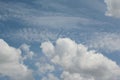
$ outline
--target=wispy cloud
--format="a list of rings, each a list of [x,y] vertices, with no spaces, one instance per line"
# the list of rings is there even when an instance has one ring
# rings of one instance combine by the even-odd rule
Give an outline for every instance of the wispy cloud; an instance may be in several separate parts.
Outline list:
[[[71,7],[72,6],[65,4],[68,2],[54,1],[50,1],[50,2],[47,6],[48,1],[39,1],[39,3],[35,3],[35,1],[33,1],[33,3],[41,5],[42,6],[37,6],[37,9],[36,7],[35,9],[36,5],[31,5],[26,3],[20,2],[16,2],[14,3],[10,2],[6,3],[4,2],[0,2],[0,7],[1,7],[0,11],[3,13],[0,13],[0,19],[3,20],[7,20],[16,18],[14,19],[17,20],[23,20],[23,23],[26,22],[29,24],[34,24],[36,26],[44,25],[58,27],[59,25],[59,27],[63,25],[65,25],[64,28],[65,27],[72,25],[70,26],[76,26],[76,24],[84,24],[84,25],[89,23],[90,26],[91,23],[95,24],[93,23],[98,23],[99,21],[97,22],[96,20],[92,20],[88,18],[84,18],[84,14],[80,12],[79,14],[77,11],[79,11],[79,7],[76,11],[73,11],[77,8],[74,8],[75,5]],[[70,12],[73,12],[74,14],[70,14]],[[74,15],[76,12],[78,15]],[[53,9],[54,7],[55,9],[55,10]],[[70,24],[68,25],[65,24]],[[97,1],[96,3],[98,3]],[[69,4],[71,4],[70,2]],[[63,6],[63,10],[62,8]],[[73,8],[75,9],[72,9]],[[64,11],[61,11],[62,10]]]
[[[45,28],[46,29],[42,28],[44,29],[40,28],[25,28],[21,29],[14,33],[10,33],[10,34],[6,36],[11,37],[11,40],[13,38],[19,40],[28,41],[33,43],[34,42],[39,42],[51,40],[56,40],[58,36],[60,31],[56,32],[57,31],[51,31]]]
[[[58,28],[56,29],[62,28],[67,29],[76,28],[80,28],[82,26],[89,26],[87,25],[91,26],[90,25],[105,24],[106,23],[102,23],[102,22],[91,19],[84,18],[80,17],[72,17],[58,16],[46,16],[44,17],[32,17],[32,21],[30,18],[26,18],[27,22],[29,19],[29,24],[33,25],[31,24],[42,26],[53,28]]]
[[[1,19],[2,20],[6,20],[15,18],[19,19],[20,18],[21,19],[27,15],[29,16],[35,12],[36,12],[35,9],[31,9],[30,6],[24,3],[14,3],[10,2],[6,3],[4,2],[0,2],[0,12],[1,12],[3,13],[0,13]]]
[[[67,2],[69,1],[50,1],[50,3],[49,5],[47,0],[46,1],[42,0],[44,1],[37,1],[39,2],[33,1],[31,2],[33,5],[27,3],[21,2],[15,2],[13,3],[8,1],[7,3],[3,2],[0,2],[0,12],[3,12],[1,13],[0,14],[0,20],[7,22],[8,20],[11,21],[13,20],[12,26],[8,24],[5,25],[8,25],[10,27],[14,27],[14,23],[16,27],[17,24],[23,25],[19,27],[20,28],[13,31],[8,32],[5,34],[0,34],[1,35],[8,38],[15,39],[15,38],[17,39],[29,41],[33,41],[40,42],[46,40],[55,40],[60,35],[61,31],[61,30],[66,31],[66,33],[70,30],[76,29],[76,30],[85,28],[89,28],[93,26],[107,24],[104,22],[102,22],[98,20],[92,18],[86,17],[85,16],[81,11],[79,7],[78,7],[74,5],[71,6],[72,2],[70,2],[67,6]],[[44,29],[48,29],[46,30],[44,32]],[[78,3],[77,5],[79,6]],[[16,23],[13,22],[15,21]],[[98,3],[97,1],[96,3]],[[88,4],[87,2],[86,4]],[[75,8],[77,7],[77,9]],[[64,36],[63,34],[62,36]],[[56,9],[53,9],[54,8]],[[81,13],[78,13],[79,12]],[[75,14],[72,14],[73,13]]]
[[[120,51],[120,44],[119,46],[120,40],[120,36],[119,35],[120,33],[110,33],[104,32],[106,33],[97,33],[93,35],[95,36],[90,37],[92,38],[88,40],[88,44],[90,48],[95,48],[93,49],[101,50],[107,52],[111,52],[109,53],[113,52]]]

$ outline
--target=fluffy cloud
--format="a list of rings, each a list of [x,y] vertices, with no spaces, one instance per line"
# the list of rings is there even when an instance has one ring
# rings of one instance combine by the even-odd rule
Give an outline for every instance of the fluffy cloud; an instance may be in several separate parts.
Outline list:
[[[34,51],[33,53],[30,49],[30,46],[26,44],[22,44],[20,47],[20,49],[24,54],[25,52],[23,59],[24,60],[28,59],[32,59],[34,55]]]
[[[120,17],[120,0],[105,0],[106,6],[107,4],[107,9],[106,14],[107,16]]]
[[[43,77],[42,80],[59,80],[57,77],[52,74],[48,74],[47,77]]]
[[[92,36],[96,38],[91,38],[88,42],[89,47],[92,48],[99,50],[103,50],[103,51],[111,53],[110,52],[120,51],[120,47],[119,42],[120,44],[120,38],[119,33],[102,33],[100,34],[99,32],[98,34],[94,34],[96,35]]]
[[[46,63],[41,63],[37,62],[35,65],[38,67],[38,71],[41,75],[43,73],[44,74],[45,73],[54,71],[54,69],[55,69],[53,65]]]
[[[87,50],[89,49],[85,46],[84,45],[75,43],[75,42],[68,38],[61,38],[57,40],[55,46],[52,43],[48,42],[42,43],[41,47],[44,53],[50,58],[52,62],[59,65],[63,67],[63,71],[64,70],[68,73],[63,73],[62,75],[63,80],[67,80],[68,79],[72,80],[76,79],[81,80],[81,79],[86,80],[90,79],[91,80],[119,80],[120,78],[120,67],[113,61],[109,59],[100,53],[98,53],[93,50]],[[73,77],[69,76],[72,75],[73,75]],[[67,75],[67,79],[66,77]]]
[[[70,73],[66,71],[64,71],[61,76],[62,79],[65,80],[95,80],[92,78],[88,78],[90,79],[86,78],[80,77],[82,76],[78,73]]]
[[[0,39],[0,74],[7,76],[8,76],[13,80],[33,80],[31,72],[22,62],[21,59],[21,51],[15,48],[8,45],[4,40]]]

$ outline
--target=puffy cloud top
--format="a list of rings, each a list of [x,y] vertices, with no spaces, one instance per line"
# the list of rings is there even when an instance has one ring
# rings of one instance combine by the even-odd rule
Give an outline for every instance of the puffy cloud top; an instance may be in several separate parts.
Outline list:
[[[44,53],[50,58],[52,62],[61,66],[62,66],[64,71],[61,76],[63,80],[76,80],[74,79],[81,80],[112,80],[119,80],[120,78],[120,67],[113,61],[109,59],[100,53],[98,53],[93,50],[87,50],[89,49],[85,46],[81,44],[77,44],[76,42],[71,40],[72,39],[66,38],[61,38],[57,40],[55,45],[54,45],[50,42],[48,42],[42,43],[41,47]],[[73,77],[70,76],[72,75]],[[48,56],[49,55],[51,56]]]
[[[0,74],[7,76],[8,76],[13,80],[33,80],[31,72],[22,62],[21,59],[21,51],[20,50],[15,48],[8,45],[4,40],[0,39]]]

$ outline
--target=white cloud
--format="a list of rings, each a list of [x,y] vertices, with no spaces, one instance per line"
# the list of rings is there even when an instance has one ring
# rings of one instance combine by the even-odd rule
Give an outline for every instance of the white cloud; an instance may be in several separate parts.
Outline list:
[[[22,20],[23,20],[28,17],[31,17],[31,14],[33,17],[33,13],[35,15],[36,13],[36,16],[38,12],[39,14],[38,10],[35,9],[31,6],[29,4],[18,1],[19,2],[10,2],[8,1],[7,3],[2,1],[0,3],[0,11],[4,12],[2,13],[4,14],[0,13],[0,20],[6,21],[7,20],[12,18],[16,18]]]
[[[0,74],[2,74],[6,76],[8,76],[13,80],[33,80],[33,79],[32,75],[31,70],[29,70],[23,63],[22,65],[21,56],[21,51],[15,48],[8,45],[4,40],[0,39]]]
[[[74,28],[78,28],[80,24],[81,25],[83,26],[90,25],[103,24],[105,24],[101,22],[96,20],[86,18],[80,17],[71,17],[67,16],[69,17],[63,16],[42,16],[44,17],[38,16],[33,16],[31,21],[31,17],[25,18],[26,21],[29,21],[29,24],[31,24],[45,26],[52,28],[53,28],[57,29],[55,28],[59,29],[57,28],[61,29],[59,28],[69,29]]]
[[[72,9],[71,8],[70,6],[66,8],[67,4],[63,7],[63,3],[62,5],[58,0],[56,5],[56,2],[51,1],[47,1],[50,4],[46,5],[46,1],[45,2],[43,1],[38,1],[36,2],[40,5],[42,5],[42,7],[34,8],[33,5],[28,4],[26,3],[18,2],[14,3],[8,2],[9,3],[1,2],[0,5],[0,11],[4,12],[2,13],[4,14],[0,14],[0,20],[1,20],[5,21],[12,18],[16,18],[23,21],[21,22],[23,23],[36,26],[45,26],[55,28],[65,28],[69,29],[70,28],[74,28],[79,27],[78,24],[81,25],[89,25],[98,24],[102,24],[102,22],[95,20],[87,18],[79,17],[74,17],[70,15],[72,11],[72,13],[74,13],[73,9]],[[59,11],[52,11],[53,8],[57,8],[55,9]],[[50,8],[47,10],[46,10],[49,6]],[[32,1],[33,3],[37,1]],[[60,11],[63,9],[64,9],[64,11]],[[80,12],[79,15],[81,15]],[[97,1],[96,3],[98,3]],[[45,6],[45,10],[44,8]],[[71,9],[71,10],[70,10],[68,9]],[[79,11],[78,9],[77,11]],[[76,14],[78,14],[77,12]],[[41,4],[42,3],[44,4]]]
[[[35,64],[38,68],[38,72],[39,74],[43,74],[49,72],[51,72],[55,70],[54,66],[48,63],[40,63],[38,62]]]
[[[107,16],[120,17],[120,0],[105,0],[106,6],[107,4],[107,9],[106,14]]]
[[[42,49],[42,50],[45,54],[47,56],[51,58],[52,57],[53,57],[55,52],[54,51],[54,47],[52,43],[50,42],[43,42],[45,43],[41,45]],[[48,46],[50,48],[45,47]]]
[[[88,42],[89,47],[92,48],[105,51],[105,52],[109,52],[110,53],[111,52],[120,51],[120,47],[119,42],[120,44],[120,38],[119,33],[99,33],[97,34],[96,34],[93,36],[94,38],[89,39]]]
[[[120,78],[120,67],[116,64],[117,63],[109,59],[100,53],[98,53],[93,50],[88,50],[87,47],[81,44],[78,44],[71,40],[72,39],[66,38],[61,38],[57,40],[55,46],[51,43],[49,42],[42,43],[41,48],[42,48],[44,53],[47,54],[52,54],[53,56],[51,57],[51,61],[54,63],[59,65],[63,67],[64,70],[71,74],[75,75],[78,79],[81,78],[88,80],[90,78],[92,80],[119,80]],[[53,48],[49,47],[48,48],[48,44],[49,46],[53,46]],[[68,77],[67,79],[69,79]],[[69,77],[69,74],[68,75]]]
[[[78,73],[70,73],[66,71],[64,71],[61,76],[62,80],[95,80],[92,78],[86,78],[80,77],[82,76]]]
[[[22,40],[33,43],[34,42],[42,42],[48,40],[56,40],[57,36],[58,38],[59,32],[57,34],[56,31],[53,31],[49,30],[36,27],[37,28],[24,28],[19,30],[14,33],[9,33],[9,35],[5,34],[9,37],[13,36],[12,37],[12,40],[14,37],[15,41],[17,39],[18,40]]]
[[[0,11],[4,14],[0,14],[0,19],[5,21],[13,19],[13,22],[15,19],[16,23],[18,19],[18,25],[20,20],[22,24],[22,25],[26,25],[26,28],[19,30],[20,28],[15,31],[8,31],[10,32],[8,36],[8,34],[4,34],[1,36],[11,38],[12,40],[15,39],[15,40],[17,39],[21,41],[24,40],[32,42],[41,42],[45,40],[54,40],[58,37],[60,29],[61,31],[63,31],[72,30],[73,28],[76,29],[85,29],[83,30],[87,29],[85,28],[90,29],[87,27],[84,28],[80,26],[85,26],[100,25],[105,24],[105,23],[98,20],[92,19],[91,17],[91,19],[87,17],[80,17],[82,8],[81,11],[78,6],[77,11],[72,11],[77,8],[73,7],[76,5],[71,6],[70,4],[72,3],[66,4],[68,3],[64,4],[60,2],[65,2],[63,1],[46,1],[49,3],[45,3],[47,2],[43,0],[44,1],[30,1],[34,3],[35,2],[40,5],[37,6],[36,4],[36,7],[30,4],[22,2],[21,1],[13,3],[8,1],[8,3],[2,2],[0,4]],[[95,3],[98,4],[99,4],[99,1],[94,0]],[[89,8],[91,5],[88,0],[87,5],[89,4]],[[29,30],[30,26],[34,26],[31,29],[30,28]],[[68,6],[68,8],[67,9],[64,6]],[[50,29],[47,31],[45,31],[45,29]],[[53,8],[57,8],[55,10],[55,12]],[[86,4],[86,2],[82,2],[85,4]],[[73,14],[70,13],[75,13],[75,15]],[[44,30],[41,29],[44,27]],[[68,9],[72,9],[69,11]],[[76,3],[79,2],[78,0]],[[62,12],[61,9],[63,9],[63,10]],[[64,1],[66,2],[68,2],[68,1]],[[44,6],[45,8],[45,9],[43,8]],[[44,5],[47,4],[49,5]],[[77,5],[79,6],[78,3]],[[73,9],[70,8],[75,8]],[[70,2],[72,2],[71,0]],[[40,6],[41,4],[41,8]],[[91,8],[93,8],[92,6]],[[79,12],[80,10],[80,14]],[[83,13],[82,15],[84,15]],[[62,28],[63,30],[61,30]],[[62,36],[64,36],[63,34]],[[48,9],[49,8],[51,9]],[[56,11],[57,10],[59,11]]]
[[[57,77],[52,74],[48,74],[47,77],[43,77],[42,80],[59,80]]]
[[[30,50],[30,46],[26,44],[22,44],[20,47],[21,51],[23,51],[25,53],[23,59],[24,60],[28,59],[32,59],[35,54],[33,54],[35,53]]]

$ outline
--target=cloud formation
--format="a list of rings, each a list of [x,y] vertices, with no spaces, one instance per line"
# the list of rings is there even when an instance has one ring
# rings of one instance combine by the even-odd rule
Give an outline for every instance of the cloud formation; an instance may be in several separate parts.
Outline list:
[[[120,18],[120,0],[105,0],[106,6],[107,4],[107,8],[106,15],[109,16],[116,17]]]
[[[62,79],[65,80],[94,80],[93,78],[89,78],[89,79],[88,78],[84,78],[78,73],[70,73],[66,71],[64,71],[61,76]]]
[[[8,76],[13,80],[33,80],[33,79],[32,75],[31,70],[28,69],[27,66],[26,66],[22,63],[21,56],[21,51],[20,50],[15,48],[8,45],[4,40],[0,39],[0,74],[7,76]]]
[[[40,17],[42,16],[33,16],[31,21],[31,17],[29,17],[25,18],[25,20],[30,22],[28,23],[32,25],[45,26],[51,28],[58,29],[62,28],[66,29],[70,30],[68,29],[74,28],[78,28],[79,26],[80,25],[85,26],[90,25],[103,24],[102,22],[95,20],[87,18],[79,17],[71,17],[67,16],[69,17],[61,16],[46,16]]]
[[[48,72],[53,72],[55,68],[54,67],[54,66],[48,63],[40,63],[38,62],[35,64],[38,69],[39,74],[44,74]]]
[[[66,71],[62,73],[62,79],[65,80],[69,79],[71,80],[75,79],[82,80],[113,80],[119,80],[120,78],[120,67],[113,61],[109,59],[100,53],[98,53],[93,50],[87,50],[89,49],[85,46],[84,45],[75,43],[75,42],[68,38],[61,38],[57,40],[55,45],[54,45],[50,42],[48,42],[42,43],[41,47],[46,56],[48,56],[54,64],[57,64],[63,67],[63,70]],[[69,76],[72,75],[73,77]]]
[[[95,34],[89,41],[88,39],[88,44],[90,48],[93,48],[99,50],[103,50],[105,52],[110,52],[108,53],[113,52],[119,51],[120,53],[120,47],[119,42],[120,44],[120,38],[119,33],[99,33]],[[93,38],[94,37],[96,38]]]
[[[25,41],[33,43],[34,42],[41,42],[47,40],[55,40],[57,37],[60,31],[59,30],[57,34],[56,32],[58,31],[52,31],[45,28],[46,29],[39,27],[41,28],[38,27],[34,28],[36,27],[32,28],[24,28],[19,30],[14,33],[10,33],[9,36],[7,33],[6,35],[11,37],[12,35],[12,40],[14,38],[20,40],[25,40]]]
[[[30,46],[26,44],[22,44],[20,47],[20,51],[21,49],[22,53],[24,53],[24,55],[23,60],[30,59],[32,59],[35,54],[34,53],[34,52],[30,50]]]
[[[51,73],[52,74],[49,74],[45,77],[42,78],[42,80],[59,80],[56,76]]]

